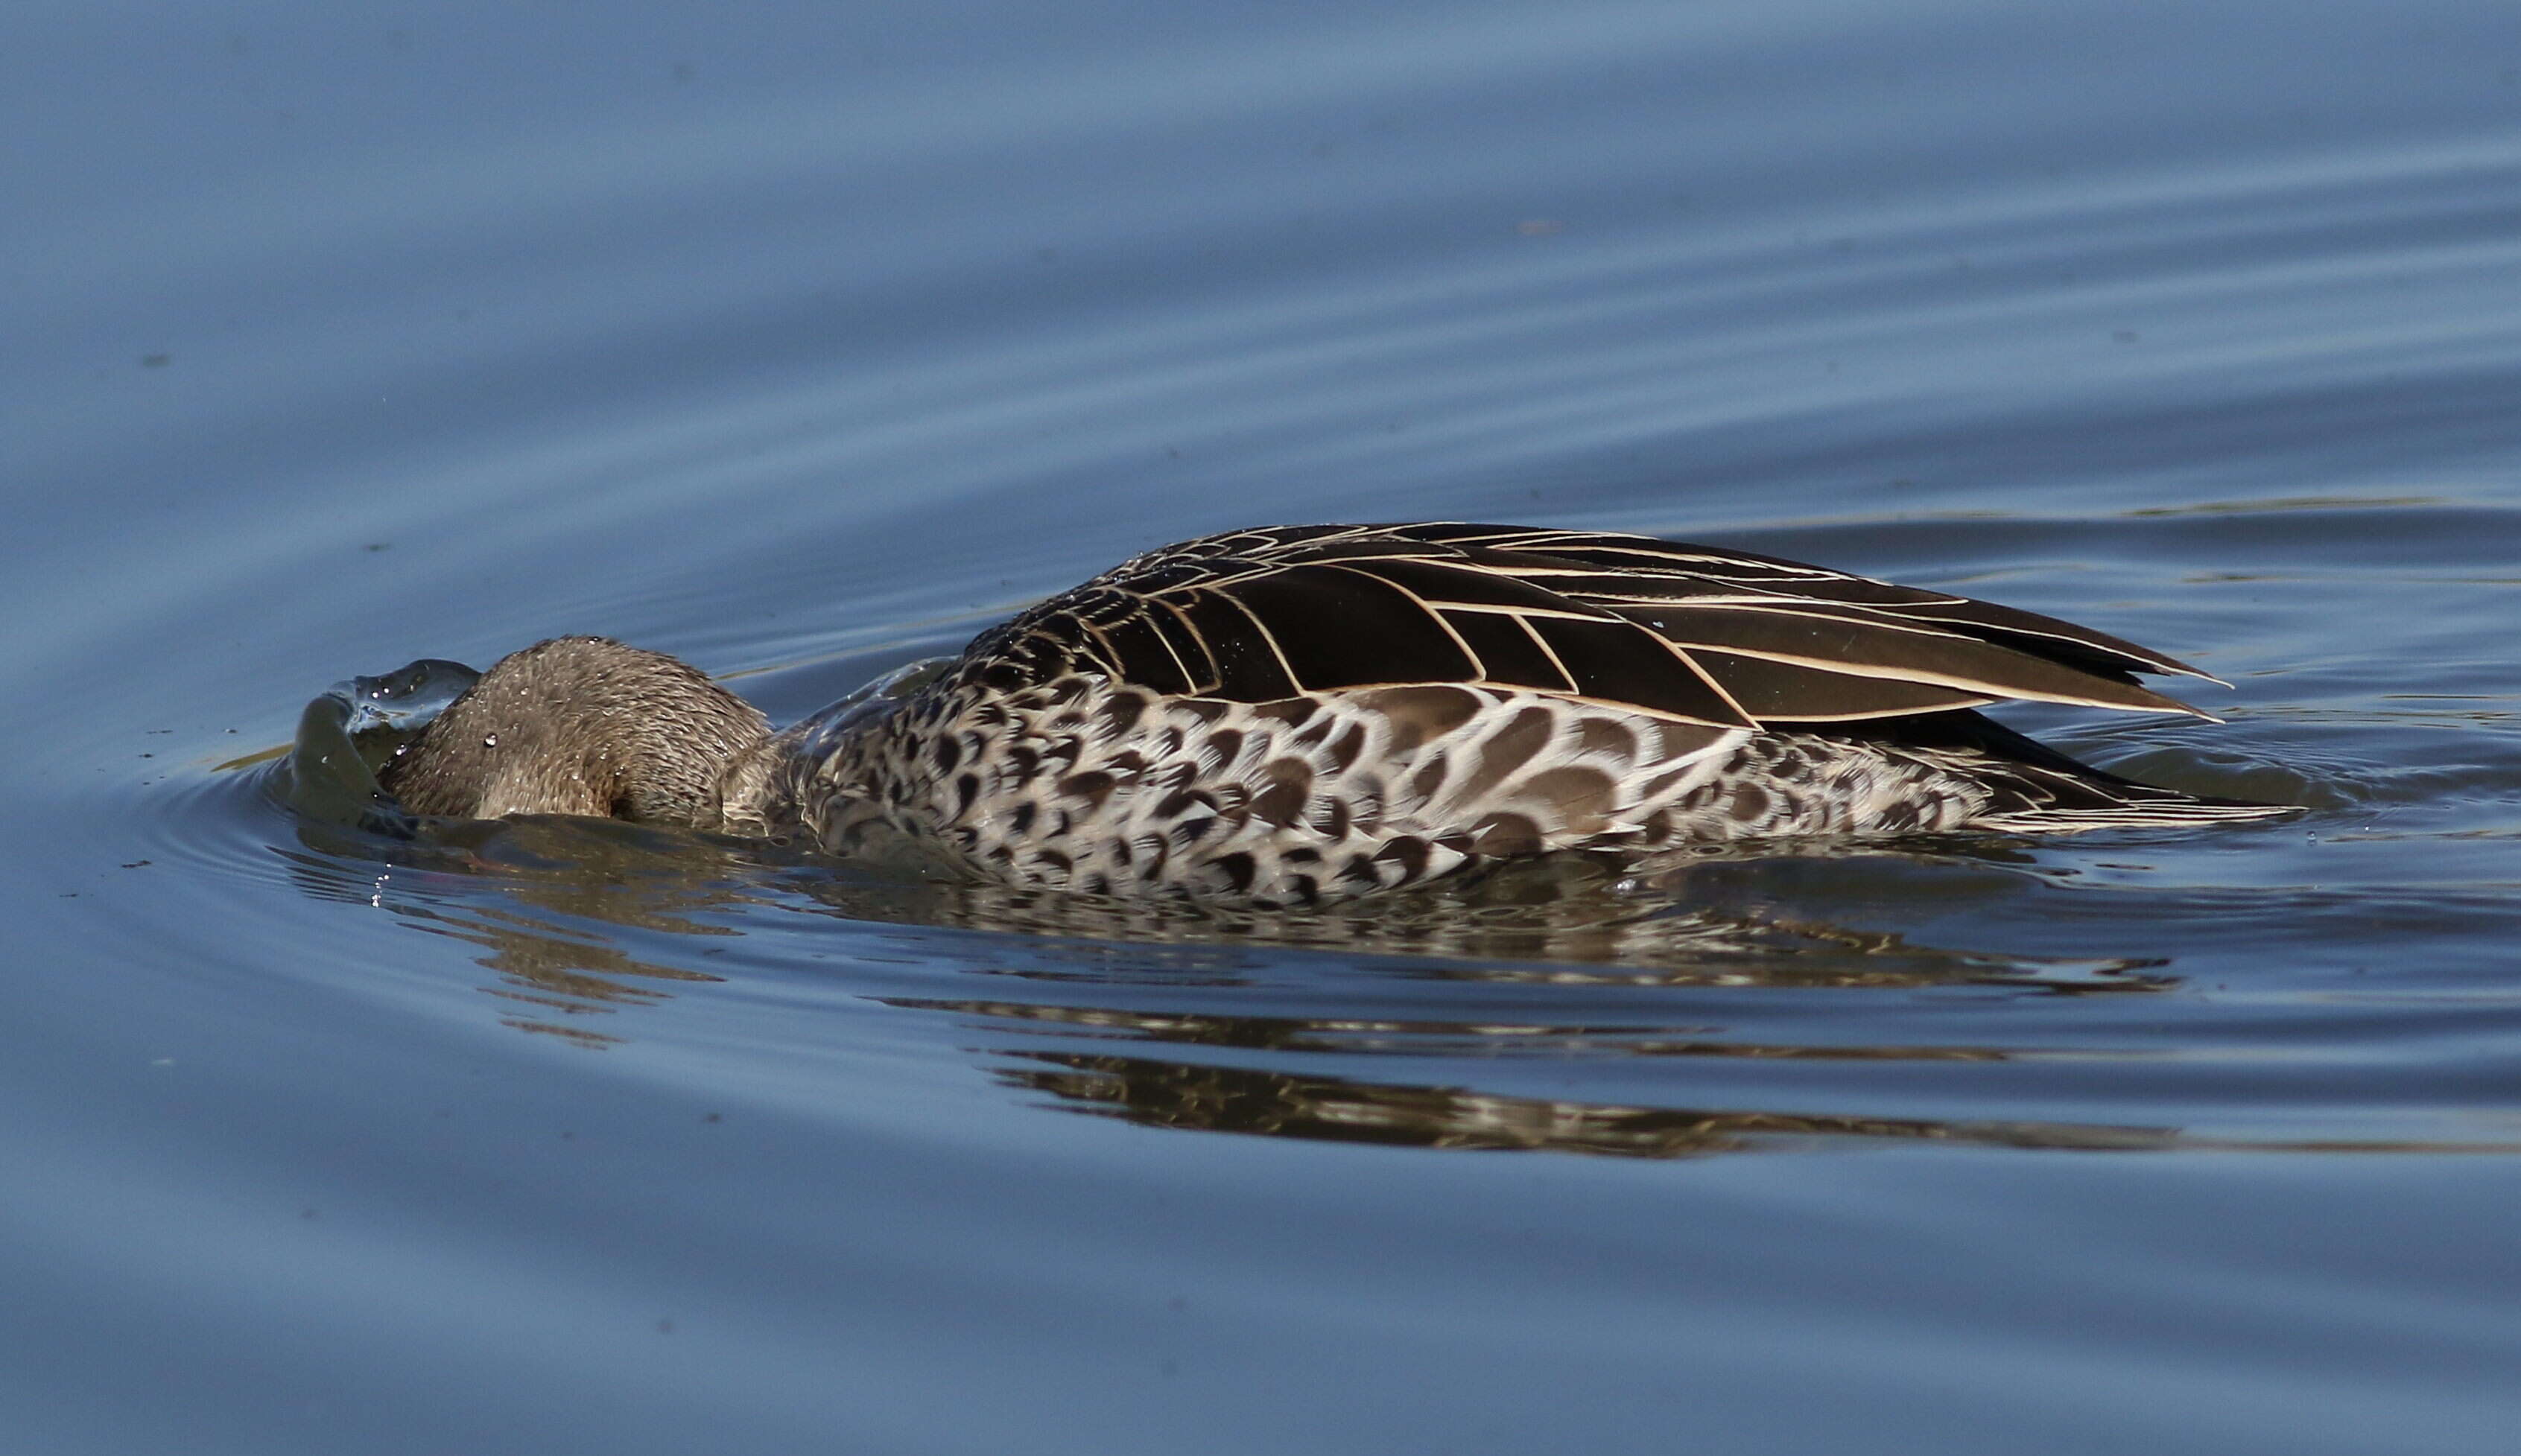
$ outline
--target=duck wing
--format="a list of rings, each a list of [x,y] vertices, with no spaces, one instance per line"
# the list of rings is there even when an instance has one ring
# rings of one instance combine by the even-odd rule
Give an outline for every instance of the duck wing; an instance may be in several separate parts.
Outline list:
[[[981,669],[1010,686],[1090,669],[1166,694],[1260,703],[1335,690],[1448,683],[1523,689],[1722,728],[1902,716],[2015,698],[2136,710],[2197,712],[2137,683],[2135,673],[2207,674],[2131,643],[2036,614],[1751,553],[1624,534],[1466,523],[1275,526],[1215,535],[1146,554],[1038,606],[974,643]]]

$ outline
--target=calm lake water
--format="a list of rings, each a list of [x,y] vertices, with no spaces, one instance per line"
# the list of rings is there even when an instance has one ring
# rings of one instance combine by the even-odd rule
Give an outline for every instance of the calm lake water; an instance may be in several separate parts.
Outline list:
[[[0,536],[0,1445],[32,1452],[2508,1452],[2521,1416],[2521,9],[2471,3],[1287,5],[354,7],[247,0],[215,9],[30,3],[0,16],[0,406],[12,528]],[[2233,682],[2193,696],[2227,724],[2030,711],[2013,720],[2129,774],[2310,806],[2299,819],[2224,830],[1737,854],[1642,887],[1562,865],[1306,921],[1096,915],[1046,898],[920,887],[722,841],[545,821],[409,845],[290,808],[272,756],[334,680],[590,630],[684,655],[787,720],[1147,546],[1242,523],[1416,518],[1522,521],[1699,538],[1995,598],[2156,645]]]

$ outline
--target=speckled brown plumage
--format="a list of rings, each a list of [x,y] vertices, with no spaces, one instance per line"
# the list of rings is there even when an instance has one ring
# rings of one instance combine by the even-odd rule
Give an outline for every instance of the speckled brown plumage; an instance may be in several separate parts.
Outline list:
[[[984,634],[942,671],[822,713],[774,738],[745,737],[728,694],[659,721],[708,723],[693,753],[722,767],[710,794],[666,796],[708,826],[806,837],[839,853],[907,839],[1012,880],[1099,894],[1181,893],[1260,905],[1304,905],[1409,883],[1485,860],[1573,847],[1645,851],[1679,843],[1778,836],[1875,836],[1977,828],[2025,832],[2222,822],[2282,811],[2138,785],[2079,764],[1969,710],[2003,698],[2193,713],[2135,682],[2136,672],[2204,674],[2128,642],[2036,614],[1765,557],[1620,535],[1494,525],[1273,527],[1212,537],[1141,556]],[[481,765],[403,769],[388,787],[431,785],[425,812],[518,812],[513,788],[465,810],[435,790]],[[513,658],[473,690],[516,713],[550,682],[485,694]],[[487,719],[459,701],[451,752]]]
[[[727,761],[768,738],[768,721],[755,708],[674,658],[593,637],[564,637],[539,643],[505,658],[431,722],[420,737],[379,771],[384,787],[414,813],[493,819],[519,813],[564,813],[678,824],[712,823],[720,817],[719,783]]]

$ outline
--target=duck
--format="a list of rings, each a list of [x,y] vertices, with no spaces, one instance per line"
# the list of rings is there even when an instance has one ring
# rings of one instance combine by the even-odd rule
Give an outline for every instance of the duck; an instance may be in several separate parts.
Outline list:
[[[1636,855],[1743,841],[1876,840],[1963,832],[2026,835],[2210,826],[2288,814],[2290,806],[2182,794],[2086,765],[1977,711],[2005,700],[2216,719],[2140,682],[2148,674],[2223,680],[2131,642],[2034,613],[1756,553],[1608,531],[1453,523],[1269,526],[1208,536],[1144,553],[981,633],[960,653],[776,732],[756,707],[681,660],[597,636],[553,637],[502,658],[382,766],[379,782],[409,812],[431,816],[593,815],[787,841],[842,856],[914,843],[977,875],[1086,895],[1185,897],[1260,908],[1315,906],[1556,850]]]

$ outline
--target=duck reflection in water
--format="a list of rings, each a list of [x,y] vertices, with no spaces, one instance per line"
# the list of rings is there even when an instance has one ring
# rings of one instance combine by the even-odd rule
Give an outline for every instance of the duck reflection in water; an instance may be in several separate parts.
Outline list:
[[[337,879],[343,857],[392,860],[354,890],[486,950],[515,1026],[599,1046],[618,1039],[590,1020],[665,998],[672,983],[712,980],[676,942],[774,907],[871,922],[1033,933],[1021,979],[1068,986],[1235,985],[1243,954],[1265,944],[1444,958],[1430,974],[1459,980],[1881,987],[1989,981],[2071,991],[2157,989],[2146,965],[1949,952],[1762,903],[1763,867],[1829,861],[1928,863],[1975,886],[2021,884],[2009,836],[2117,826],[2182,828],[2268,817],[2283,808],[2148,786],[2080,764],[1973,711],[2006,696],[2143,711],[2192,711],[2136,684],[2137,672],[2200,673],[2171,659],[2050,618],[1771,559],[1630,537],[1504,526],[1288,527],[1211,538],[1138,558],[979,637],[958,660],[903,672],[778,735],[749,705],[681,662],[594,638],[557,639],[509,657],[486,673],[425,662],[312,707],[283,778],[309,817],[306,879]],[[1039,1046],[1056,1026],[1284,1051],[1326,1035],[1355,1051],[1358,1027],[1306,1017],[1211,1016],[1070,995],[890,1001],[1027,1031],[995,1063],[1000,1077],[1077,1108],[1171,1127],[1433,1145],[1675,1157],[1790,1136],[1937,1137],[2051,1147],[2157,1146],[2168,1131],[1608,1106]],[[2000,1048],[1765,1049],[1765,1055],[2003,1060]],[[1653,1056],[1744,1055],[1674,1027]],[[391,730],[351,745],[354,708]]]
[[[952,1017],[997,1079],[1059,1107],[1166,1128],[1468,1150],[1555,1151],[1625,1157],[1674,1157],[1741,1151],[1811,1137],[1961,1141],[2046,1148],[2160,1147],[2176,1135],[2164,1129],[1620,1106],[1419,1082],[1437,1046],[1476,1060],[1508,1049],[1618,1058],[2002,1062],[2011,1054],[1994,1047],[1747,1046],[1697,1024],[1595,1026],[1458,1020],[1437,984],[1566,987],[1569,997],[1547,1003],[1580,1020],[1595,1012],[1582,987],[1776,986],[1891,989],[1970,983],[2058,994],[2154,991],[2174,983],[2143,966],[1957,953],[1815,920],[1680,908],[1619,864],[1562,855],[1377,899],[1378,913],[1252,913],[1197,904],[1112,902],[993,883],[867,875],[734,839],[578,818],[529,817],[435,827],[418,841],[309,824],[292,863],[310,893],[373,901],[420,929],[479,946],[506,1025],[599,1050],[637,1035],[620,1018],[727,978],[695,968],[769,915],[827,915],[850,922],[1028,933],[958,973],[990,982],[970,996],[877,998],[903,1013]],[[1416,1011],[1402,1019],[1314,1013],[1264,986],[1285,966],[1280,948],[1431,959],[1349,972],[1399,989]],[[1324,1055],[1376,1058],[1375,1079],[1300,1071]],[[1764,862],[1739,850],[1699,866],[1758,882]],[[1185,1011],[1182,999],[1266,1005],[1266,1012]],[[1942,869],[1976,880],[1996,867],[1937,860]],[[1072,1037],[1095,1044],[1081,1051],[1044,1045]],[[1267,1066],[1216,1065],[1218,1052]]]

